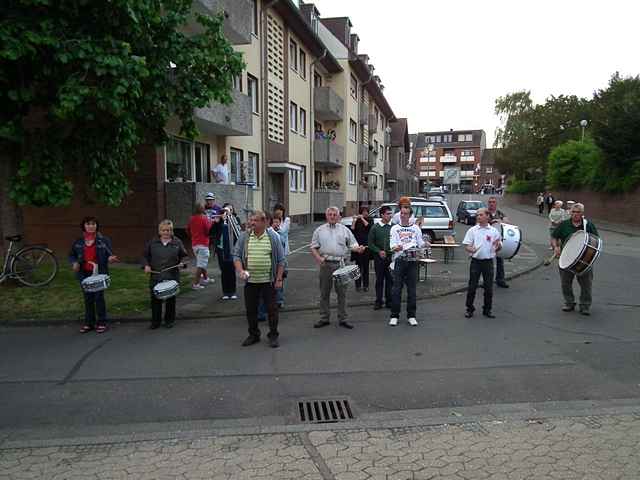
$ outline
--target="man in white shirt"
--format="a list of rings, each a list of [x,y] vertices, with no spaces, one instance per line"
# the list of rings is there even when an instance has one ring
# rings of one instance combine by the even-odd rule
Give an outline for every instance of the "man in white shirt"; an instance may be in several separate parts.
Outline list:
[[[423,248],[427,245],[423,239],[420,227],[416,223],[411,224],[410,219],[413,212],[410,206],[402,205],[400,209],[400,224],[392,226],[390,233],[390,248],[393,252],[393,283],[391,317],[389,325],[396,326],[399,318],[403,284],[407,285],[407,320],[410,325],[417,326],[416,313],[416,296],[417,262],[407,260],[406,250],[413,248]]]
[[[338,298],[338,318],[340,326],[351,330],[354,326],[347,322],[346,301],[346,295],[347,285],[334,282],[333,272],[344,265],[344,261],[351,251],[362,253],[366,247],[359,245],[350,229],[340,223],[340,210],[336,207],[328,207],[325,213],[327,222],[316,229],[313,234],[311,244],[311,252],[320,269],[319,276],[321,294],[320,303],[320,309],[321,319],[314,324],[314,328],[321,328],[330,324],[330,294],[333,285]]]
[[[216,183],[226,184],[230,184],[230,175],[228,166],[227,161],[227,156],[222,154],[220,161],[212,171],[213,177]]]
[[[495,228],[489,225],[489,212],[485,207],[477,210],[476,225],[468,230],[462,242],[466,251],[471,255],[470,274],[466,303],[466,310],[465,317],[471,318],[475,310],[474,301],[480,275],[482,275],[484,284],[484,293],[483,316],[490,318],[496,318],[492,313],[493,275],[493,260],[496,256],[496,252],[502,248],[501,235]]]

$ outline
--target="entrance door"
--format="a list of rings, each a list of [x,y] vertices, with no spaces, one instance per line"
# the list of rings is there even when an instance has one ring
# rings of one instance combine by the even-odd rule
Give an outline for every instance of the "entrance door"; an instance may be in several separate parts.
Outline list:
[[[269,191],[269,211],[273,211],[274,206],[278,203],[284,204],[284,173],[270,173],[269,176],[270,180]]]

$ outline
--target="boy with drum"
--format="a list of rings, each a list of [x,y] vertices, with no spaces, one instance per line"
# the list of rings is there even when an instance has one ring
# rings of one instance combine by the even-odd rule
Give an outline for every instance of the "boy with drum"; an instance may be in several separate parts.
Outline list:
[[[173,280],[179,283],[180,279],[179,266],[188,255],[181,240],[173,236],[173,221],[164,219],[158,226],[159,236],[150,241],[146,246],[144,253],[145,264],[144,269],[145,273],[151,274],[150,281],[150,292],[152,315],[150,329],[156,329],[160,326],[162,319],[162,308],[163,300],[158,299],[154,294],[154,288],[158,283],[169,280]],[[166,328],[172,328],[175,322],[176,308],[176,298],[173,296],[164,300],[165,306],[164,324]]]
[[[392,305],[391,318],[388,325],[397,326],[401,305],[401,300],[403,284],[407,285],[407,321],[412,326],[417,326],[416,313],[416,296],[417,262],[408,260],[406,256],[409,249],[423,248],[428,245],[423,239],[420,227],[415,223],[411,224],[410,220],[413,213],[411,206],[402,205],[400,209],[400,224],[392,226],[390,233],[390,249],[394,252],[392,265],[393,270]]]
[[[580,203],[576,203],[571,207],[570,218],[560,223],[551,235],[554,249],[555,256],[559,258],[562,250],[571,236],[576,232],[584,230],[588,233],[598,236],[598,232],[594,224],[590,221],[584,218],[584,205]],[[592,292],[593,270],[591,267],[587,272],[577,276],[577,280],[581,290],[580,297],[579,312],[586,316],[590,315],[590,308],[592,301]],[[575,299],[573,291],[573,280],[576,275],[571,271],[560,268],[559,271],[561,281],[562,291],[565,303],[561,310],[569,313],[575,309]]]

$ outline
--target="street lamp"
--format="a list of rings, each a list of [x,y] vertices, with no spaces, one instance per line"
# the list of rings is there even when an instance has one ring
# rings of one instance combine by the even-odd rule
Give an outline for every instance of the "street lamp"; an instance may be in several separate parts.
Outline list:
[[[585,119],[584,119],[580,121],[580,125],[582,129],[582,133],[581,142],[582,144],[584,142],[585,128],[587,127],[588,123],[589,122]]]

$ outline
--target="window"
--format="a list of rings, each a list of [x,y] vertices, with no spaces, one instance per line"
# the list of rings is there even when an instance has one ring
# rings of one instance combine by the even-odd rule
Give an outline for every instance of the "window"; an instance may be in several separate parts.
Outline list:
[[[291,131],[296,132],[297,132],[298,128],[297,113],[297,104],[293,102],[290,102],[290,127]]]
[[[352,74],[351,73],[350,80],[350,92],[351,96],[355,99],[357,99],[357,95],[358,83],[356,77]]]
[[[299,55],[299,70],[300,76],[304,79],[306,79],[306,56],[305,52],[301,49],[300,48]]]
[[[350,185],[355,185],[356,181],[356,165],[350,162],[349,166],[348,177],[348,181]]]
[[[486,167],[486,173],[488,174],[492,174],[493,172],[493,168],[491,167]]]
[[[291,69],[295,70],[296,72],[298,69],[298,49],[297,44],[294,40],[290,40],[290,44],[289,59]]]
[[[299,191],[302,192],[306,192],[306,166],[302,166],[302,170],[299,171]]]
[[[237,90],[240,92],[242,92],[242,76],[240,75],[233,77],[233,89]]]
[[[443,142],[446,143],[451,143],[453,140],[453,136],[452,134],[448,134],[443,136]]]
[[[298,173],[296,170],[290,169],[289,172],[290,187],[290,191],[295,192],[298,190]]]
[[[352,119],[350,119],[349,135],[349,139],[356,144],[357,140],[357,126],[356,122]]]
[[[257,79],[248,73],[247,78],[247,91],[248,95],[251,99],[252,109],[253,113],[259,113],[259,96],[258,83]]]
[[[314,72],[314,87],[318,88],[321,87],[322,87],[322,76],[320,75],[316,72]]]
[[[194,150],[195,178],[195,182],[209,182],[210,170],[209,145],[196,142]]]
[[[170,138],[166,146],[166,181],[186,181],[207,182],[209,173],[210,155],[209,145],[195,142],[191,142],[175,138]]]
[[[258,9],[257,0],[252,0],[251,4],[252,14],[252,33],[256,35],[258,34]]]
[[[231,147],[230,152],[229,164],[230,176],[230,180],[233,182],[237,182],[239,177],[239,172],[241,168],[241,165],[243,161],[243,151]]]
[[[259,154],[252,152],[248,152],[248,162],[247,183],[253,183],[255,187],[259,187],[259,167],[260,169]]]
[[[472,134],[459,134],[458,137],[458,142],[468,142],[472,141]]]
[[[300,108],[299,115],[300,116],[299,121],[299,132],[302,136],[306,136],[307,132],[306,121],[306,110],[302,108]]]

